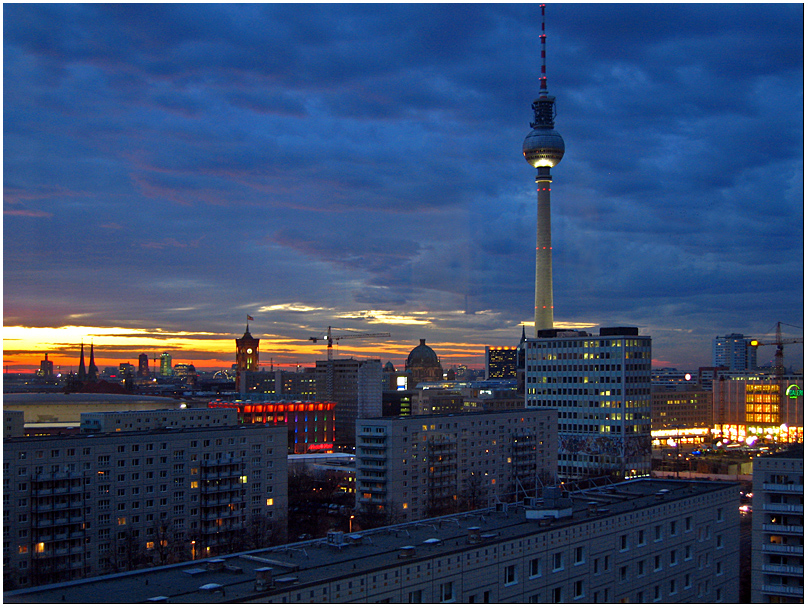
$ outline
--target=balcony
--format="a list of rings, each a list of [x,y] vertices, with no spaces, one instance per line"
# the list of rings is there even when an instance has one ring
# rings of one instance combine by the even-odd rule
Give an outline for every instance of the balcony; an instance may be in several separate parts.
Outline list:
[[[785,513],[803,513],[803,505],[797,504],[769,503],[763,505],[763,511],[767,512],[778,513],[776,512]]]
[[[789,545],[768,543],[764,543],[760,549],[765,553],[786,554],[803,555],[803,546],[799,545]]]
[[[768,491],[781,492],[792,493],[802,495],[803,493],[803,485],[795,484],[764,483],[763,484],[763,489]]]
[[[773,524],[769,524],[762,524],[762,530],[766,532],[778,533],[782,534],[787,533],[803,535],[803,525],[793,525]]]
[[[761,568],[763,572],[767,573],[785,575],[803,576],[803,566],[799,565],[790,565],[768,564],[763,564]]]
[[[375,471],[386,471],[387,468],[385,463],[382,461],[365,461],[357,464],[357,471],[360,475],[362,470]]]
[[[765,583],[762,587],[762,592],[767,594],[778,595],[786,595],[790,596],[803,597],[803,586],[779,585],[766,585]]]

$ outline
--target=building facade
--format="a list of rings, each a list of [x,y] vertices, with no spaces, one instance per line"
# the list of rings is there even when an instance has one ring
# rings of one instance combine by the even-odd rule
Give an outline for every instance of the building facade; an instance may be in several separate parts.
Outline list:
[[[713,435],[723,440],[731,442],[744,442],[752,438],[773,440],[785,443],[803,442],[803,375],[793,375],[779,376],[772,374],[749,372],[719,372],[717,379],[713,383]]]
[[[44,437],[4,439],[4,588],[47,584],[148,566],[218,555],[255,543],[262,546],[285,538],[287,505],[286,430],[278,427],[224,427],[182,428]],[[107,413],[104,428],[119,414]]]
[[[518,347],[498,346],[486,346],[485,350],[486,372],[485,379],[505,379],[516,378],[519,365],[519,356],[520,352]]]
[[[439,382],[443,380],[443,369],[440,363],[439,358],[433,349],[427,345],[425,339],[420,339],[419,345],[412,350],[409,354],[405,364],[405,372],[408,377],[408,389],[415,389],[420,383]]]
[[[335,441],[335,402],[294,401],[281,398],[270,398],[263,395],[255,395],[247,399],[232,400],[228,399],[217,399],[208,403],[211,410],[224,409],[237,412],[238,424],[253,424],[278,426],[286,429],[289,454],[301,454],[316,452],[333,451]]]
[[[741,334],[730,334],[725,336],[716,336],[713,341],[713,346],[712,350],[714,367],[723,367],[731,371],[755,370],[757,366],[757,349],[752,345],[753,339],[746,337]]]
[[[662,445],[670,441],[699,444],[708,439],[713,427],[713,415],[712,392],[703,390],[696,386],[678,386],[673,389],[655,385],[652,389],[652,436],[654,445]]]
[[[539,478],[545,482],[554,476],[556,464],[556,414],[554,410],[536,411],[517,410],[500,412],[365,419],[357,419],[357,448],[356,457],[357,477],[356,510],[363,513],[383,514],[393,520],[416,520],[466,508],[474,508],[512,500],[536,490]]]
[[[785,451],[755,458],[753,475],[752,552],[751,603],[804,603],[804,554],[803,509],[804,483],[803,479],[804,457],[803,444],[798,444]]]
[[[342,451],[354,451],[356,442],[355,431],[357,417],[371,417],[382,416],[382,367],[379,359],[360,360],[352,359],[334,359],[316,362],[315,377],[317,401],[333,401],[337,404],[334,411],[336,429],[335,434],[335,445]]]
[[[547,513],[546,504],[516,504],[349,534],[336,531],[321,539],[230,555],[219,561],[179,565],[82,582],[73,586],[60,585],[3,594],[6,602],[50,603],[103,602],[126,593],[127,601],[202,604],[231,602],[340,604],[347,603],[580,603],[736,604],[739,598],[738,486],[730,483],[684,482],[644,479],[568,495],[570,505],[558,519]]]
[[[526,340],[526,409],[553,409],[558,411],[558,473],[562,481],[609,475],[627,479],[651,474],[651,338],[639,335],[637,328],[601,328],[599,335],[594,336],[582,331],[549,330],[546,337]]]

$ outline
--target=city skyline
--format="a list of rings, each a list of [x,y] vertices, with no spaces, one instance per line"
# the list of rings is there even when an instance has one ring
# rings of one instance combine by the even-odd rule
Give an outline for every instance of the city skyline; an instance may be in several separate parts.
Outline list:
[[[77,366],[79,342],[94,343],[99,367],[165,351],[204,370],[231,365],[248,314],[254,336],[261,339],[261,366],[310,364],[326,355],[324,345],[307,340],[331,326],[361,332],[391,332],[392,338],[340,343],[339,355],[374,356],[398,366],[423,337],[446,364],[484,365],[484,345],[515,345],[533,315],[535,181],[520,152],[539,90],[540,5],[5,5],[4,9],[4,363],[10,371],[33,370],[48,351],[55,367]],[[568,152],[552,179],[555,327],[637,326],[653,338],[655,366],[709,366],[713,337],[733,333],[772,339],[776,322],[803,327],[802,5],[551,5],[547,7],[548,74]],[[788,345],[785,365],[802,362],[802,345]],[[774,353],[759,352],[761,365]]]

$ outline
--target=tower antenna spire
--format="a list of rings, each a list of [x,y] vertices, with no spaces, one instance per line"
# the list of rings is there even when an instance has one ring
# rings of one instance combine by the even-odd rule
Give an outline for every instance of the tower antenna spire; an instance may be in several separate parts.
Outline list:
[[[545,21],[545,4],[541,4],[541,15],[542,19],[540,40],[541,44],[541,65],[540,88],[540,97],[547,97],[548,93],[547,88],[546,65],[546,44]]]

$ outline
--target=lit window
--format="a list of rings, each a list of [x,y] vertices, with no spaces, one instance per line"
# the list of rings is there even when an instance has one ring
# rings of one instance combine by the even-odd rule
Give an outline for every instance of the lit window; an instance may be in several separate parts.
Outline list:
[[[274,504],[274,498],[268,498],[266,501],[267,506],[273,506]]]

